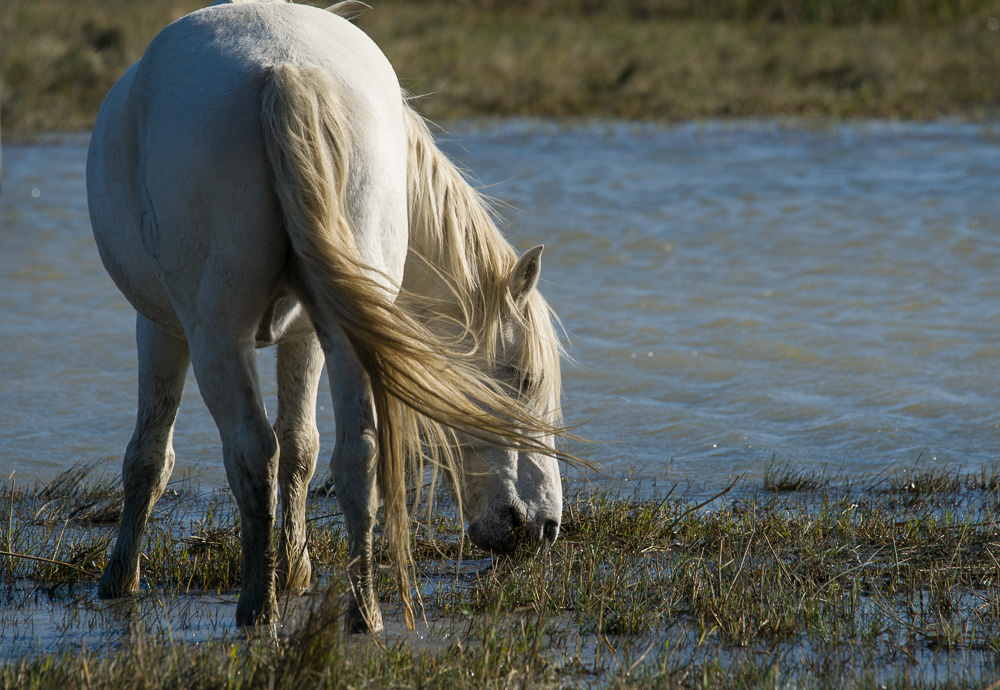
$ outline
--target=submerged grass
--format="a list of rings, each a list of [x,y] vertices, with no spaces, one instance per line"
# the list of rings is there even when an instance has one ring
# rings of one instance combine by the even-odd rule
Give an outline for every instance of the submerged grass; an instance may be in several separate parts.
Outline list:
[[[593,116],[676,120],[711,117],[786,116],[934,118],[949,115],[980,117],[995,115],[1000,101],[1000,49],[1000,0],[908,0],[890,3],[858,0],[760,0],[677,2],[666,0],[562,0],[557,2],[476,0],[374,0],[356,22],[382,47],[405,86],[416,94],[433,94],[418,103],[430,118],[474,116]],[[174,0],[152,3],[135,0],[10,0],[0,11],[0,117],[9,136],[90,128],[107,89],[142,53],[153,36],[169,22],[208,3],[204,0]]]
[[[783,468],[760,486],[731,486],[704,500],[671,492],[664,495],[593,493],[567,499],[562,536],[551,548],[494,560],[462,541],[458,525],[445,516],[413,526],[418,587],[425,616],[413,634],[402,629],[399,598],[382,562],[378,585],[389,632],[376,638],[344,636],[338,616],[345,559],[343,527],[333,501],[317,491],[310,504],[310,543],[317,583],[312,592],[285,600],[285,627],[249,633],[230,627],[239,582],[238,521],[225,493],[200,496],[184,488],[165,498],[143,552],[145,592],[125,608],[96,601],[93,581],[76,569],[21,557],[38,556],[99,572],[106,556],[111,526],[79,517],[97,496],[116,495],[107,483],[58,480],[47,486],[0,488],[6,526],[0,569],[1,687],[231,688],[604,686],[611,687],[936,687],[985,686],[1000,677],[1000,539],[996,526],[1000,504],[995,466],[972,475],[940,468],[901,468],[862,482]],[[52,635],[21,623],[42,611],[63,611]]]

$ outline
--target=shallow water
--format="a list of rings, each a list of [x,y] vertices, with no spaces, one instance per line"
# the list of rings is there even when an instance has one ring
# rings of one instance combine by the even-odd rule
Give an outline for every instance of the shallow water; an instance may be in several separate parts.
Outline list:
[[[925,463],[972,471],[1000,459],[1000,194],[1000,138],[992,127],[977,125],[868,123],[819,127],[768,121],[661,126],[608,123],[562,126],[548,121],[458,124],[442,143],[506,205],[507,231],[520,250],[544,242],[543,290],[563,319],[577,365],[565,369],[567,415],[594,444],[572,448],[616,480],[677,481],[717,487],[734,474],[761,475],[774,458],[800,468],[828,467],[834,472],[876,474],[894,463]],[[131,434],[135,399],[134,314],[103,271],[90,234],[83,179],[86,138],[69,138],[59,143],[5,147],[0,214],[0,472],[21,482],[50,478],[75,462],[107,460],[114,469]],[[176,433],[177,470],[210,487],[225,483],[218,436],[191,378]],[[319,412],[325,459],[331,451],[333,422],[326,393]],[[260,355],[270,411],[274,412],[273,355]]]

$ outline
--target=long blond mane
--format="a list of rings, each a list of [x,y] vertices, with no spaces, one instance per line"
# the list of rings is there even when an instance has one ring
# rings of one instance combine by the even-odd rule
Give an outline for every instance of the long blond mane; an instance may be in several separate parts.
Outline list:
[[[560,404],[561,390],[560,361],[563,351],[555,326],[556,316],[540,292],[532,290],[523,306],[516,305],[508,288],[509,279],[518,254],[498,228],[493,210],[487,200],[437,146],[426,122],[416,111],[406,105],[405,114],[409,146],[408,173],[409,247],[403,291],[419,306],[421,298],[436,301],[422,305],[425,311],[451,307],[451,318],[463,318],[462,328],[473,337],[488,367],[505,355],[495,349],[501,340],[499,330],[505,318],[519,321],[524,337],[516,359],[512,363],[531,383],[521,403],[556,427],[561,423]]]
[[[286,230],[305,271],[319,314],[339,324],[370,378],[378,422],[377,480],[385,509],[385,525],[389,548],[396,562],[400,592],[409,610],[409,516],[406,480],[409,466],[428,460],[456,480],[461,476],[458,433],[506,447],[567,457],[549,444],[553,435],[562,433],[559,411],[559,345],[549,307],[535,290],[519,310],[508,289],[508,278],[517,258],[513,249],[500,234],[484,200],[436,146],[424,121],[404,104],[408,143],[409,256],[407,269],[412,275],[396,300],[385,288],[384,279],[361,261],[345,200],[352,153],[346,131],[348,115],[340,105],[337,86],[323,69],[276,64],[265,81],[261,113],[265,143],[272,170],[272,184],[282,204]],[[524,392],[492,379],[492,364],[499,362],[501,317],[519,319],[525,336],[514,364],[530,383]]]
[[[512,414],[514,425],[491,414],[482,427],[471,431],[483,439],[576,461],[543,441],[562,434],[560,359],[564,351],[556,329],[557,317],[538,290],[532,290],[522,304],[516,304],[508,284],[519,255],[499,230],[489,201],[473,187],[459,168],[438,148],[425,119],[404,103],[408,145],[408,189],[409,242],[404,278],[397,304],[422,323],[460,361],[470,359],[479,377],[499,363],[514,367],[529,384],[514,391],[492,381],[484,381],[494,400],[506,397],[508,407],[487,407]],[[425,459],[452,480],[460,521],[462,517],[462,462],[455,431],[470,431],[427,416],[416,406],[396,407],[383,413],[392,415],[391,428],[384,430],[394,436],[399,449],[381,459],[379,480],[384,496],[395,495],[398,500],[385,502],[389,545],[398,565],[408,559],[408,513],[403,496],[409,476],[422,477]],[[514,321],[521,336],[514,357],[501,349],[504,339],[500,329]],[[391,458],[405,455],[408,463],[390,465]],[[434,495],[433,480],[427,496],[429,511]],[[401,587],[409,575],[399,569]],[[407,430],[396,436],[395,429]]]

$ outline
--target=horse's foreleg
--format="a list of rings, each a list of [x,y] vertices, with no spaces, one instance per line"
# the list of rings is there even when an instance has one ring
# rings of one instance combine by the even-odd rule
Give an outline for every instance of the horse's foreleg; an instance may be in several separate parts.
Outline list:
[[[216,333],[203,336],[196,333],[189,338],[193,365],[202,396],[220,431],[227,477],[240,511],[242,584],[236,615],[237,626],[270,623],[276,616],[276,611],[272,533],[276,506],[275,488],[278,463],[278,443],[274,432],[267,420],[257,374],[254,348],[252,342],[230,341]]]
[[[348,630],[355,632],[378,631],[382,629],[382,618],[374,592],[373,571],[373,532],[378,501],[376,480],[377,440],[375,413],[370,381],[341,331],[337,329],[332,335],[321,331],[321,342],[326,355],[335,412],[337,436],[331,466],[337,500],[344,516],[347,530],[349,562],[348,573],[351,590],[345,624]]]
[[[124,505],[118,535],[113,552],[98,584],[98,595],[103,598],[117,597],[139,589],[139,544],[156,501],[164,490],[174,465],[174,453],[172,447],[172,432],[183,391],[189,359],[187,343],[168,334],[139,314],[136,325],[138,360],[138,404],[136,425],[123,462]]]
[[[275,426],[280,446],[278,476],[282,505],[282,528],[277,561],[277,585],[279,590],[309,587],[311,566],[306,543],[306,529],[305,516],[308,487],[316,466],[320,443],[319,433],[316,427],[316,402],[318,386],[323,366],[323,354],[314,335],[300,340],[279,344],[277,358],[278,410]]]

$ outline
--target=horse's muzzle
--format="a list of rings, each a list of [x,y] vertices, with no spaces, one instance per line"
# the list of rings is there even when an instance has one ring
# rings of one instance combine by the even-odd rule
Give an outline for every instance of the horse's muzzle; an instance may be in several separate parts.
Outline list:
[[[558,537],[560,529],[560,522],[554,518],[541,517],[536,521],[526,522],[516,509],[509,507],[492,516],[493,520],[481,519],[469,524],[468,535],[474,544],[495,554],[509,554],[521,543],[552,545]]]

